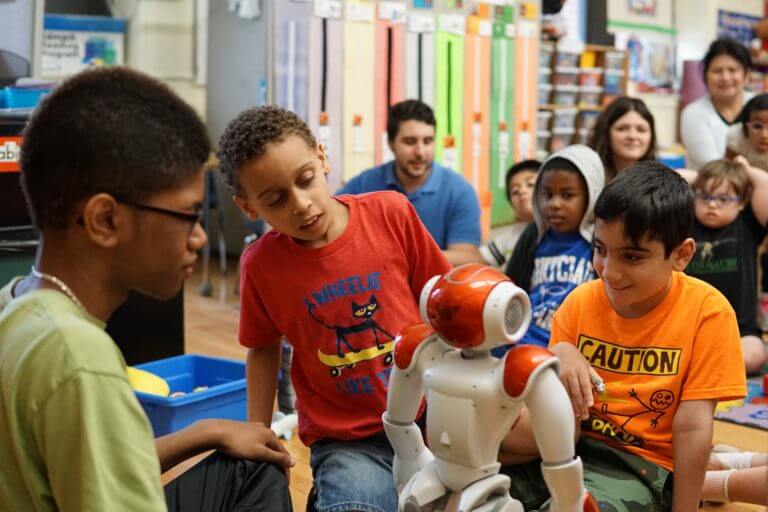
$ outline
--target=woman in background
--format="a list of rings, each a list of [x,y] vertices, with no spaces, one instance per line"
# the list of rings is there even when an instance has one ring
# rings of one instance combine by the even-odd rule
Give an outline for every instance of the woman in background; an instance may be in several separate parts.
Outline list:
[[[599,155],[605,168],[606,184],[612,180],[619,171],[639,161],[656,159],[656,148],[657,142],[653,115],[642,100],[625,96],[617,98],[604,109],[597,120],[589,144]]]
[[[729,126],[736,123],[743,106],[754,95],[743,90],[752,64],[748,49],[738,42],[729,38],[719,38],[711,44],[702,62],[702,71],[708,94],[691,103],[683,109],[681,120],[681,137],[687,151],[688,168],[697,170],[710,161],[723,158],[726,150],[726,136]]]

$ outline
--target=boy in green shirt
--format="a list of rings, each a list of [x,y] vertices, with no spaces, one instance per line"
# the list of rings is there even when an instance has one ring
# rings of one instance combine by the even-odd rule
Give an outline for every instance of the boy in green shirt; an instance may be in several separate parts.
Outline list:
[[[128,383],[123,357],[104,329],[105,322],[133,289],[160,299],[174,297],[192,271],[197,252],[207,240],[198,220],[204,193],[202,166],[210,151],[205,127],[193,110],[162,84],[142,74],[122,68],[103,68],[86,71],[62,83],[41,103],[24,132],[21,161],[22,184],[33,219],[42,236],[32,273],[12,281],[0,291],[0,454],[0,510],[142,510],[206,510],[230,510],[249,504],[249,510],[291,510],[286,474],[293,461],[274,435],[262,424],[215,420],[202,421],[176,433],[154,440],[151,428]],[[167,486],[164,498],[159,473],[193,455],[212,449],[220,450]]]

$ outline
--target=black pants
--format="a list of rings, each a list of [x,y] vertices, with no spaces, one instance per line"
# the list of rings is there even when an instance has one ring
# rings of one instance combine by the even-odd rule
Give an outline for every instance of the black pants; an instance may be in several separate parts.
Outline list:
[[[760,264],[762,271],[761,289],[760,291],[764,292],[768,292],[768,252],[766,252],[761,255]]]
[[[219,453],[215,452],[165,486],[165,495],[169,512],[243,512],[292,511],[292,506],[288,483],[285,473],[281,468],[273,464],[233,459]]]

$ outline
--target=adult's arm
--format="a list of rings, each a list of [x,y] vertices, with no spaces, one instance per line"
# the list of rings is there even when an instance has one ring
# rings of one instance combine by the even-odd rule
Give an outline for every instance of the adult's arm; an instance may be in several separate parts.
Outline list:
[[[687,153],[688,167],[698,170],[705,164],[713,160],[725,157],[717,150],[725,146],[725,141],[716,141],[716,135],[712,132],[709,121],[709,116],[717,113],[710,114],[697,102],[688,105],[683,111],[681,118],[681,137]]]
[[[446,232],[444,253],[448,260],[454,265],[470,262],[484,262],[478,248],[481,240],[481,227],[480,222],[481,212],[478,198],[476,193],[469,183],[464,182],[461,187],[452,194],[451,198],[452,204],[449,211],[449,217],[446,221]]]
[[[476,262],[479,263],[487,263],[476,245],[467,243],[458,243],[456,244],[451,244],[442,252],[453,266]]]

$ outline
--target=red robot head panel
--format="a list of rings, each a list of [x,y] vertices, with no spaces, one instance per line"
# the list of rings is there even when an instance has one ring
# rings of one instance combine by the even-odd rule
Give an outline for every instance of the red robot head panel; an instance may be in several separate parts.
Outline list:
[[[466,264],[452,270],[435,282],[428,294],[426,308],[427,320],[448,344],[460,349],[468,349],[480,347],[485,342],[484,317],[483,312],[489,294],[500,282],[509,282],[508,278],[499,271],[481,264]]]

